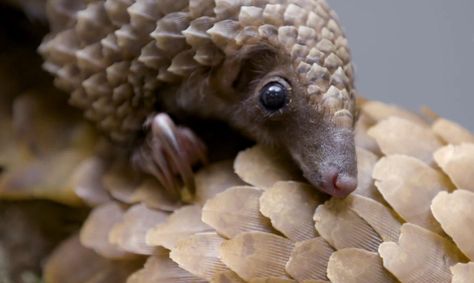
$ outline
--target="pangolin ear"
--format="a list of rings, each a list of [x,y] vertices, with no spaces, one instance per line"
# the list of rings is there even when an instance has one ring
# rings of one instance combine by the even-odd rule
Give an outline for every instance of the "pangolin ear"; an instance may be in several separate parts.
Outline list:
[[[276,65],[276,61],[277,55],[275,51],[271,48],[265,45],[261,45],[263,46],[254,47],[248,50],[244,50],[242,56],[238,57],[239,63],[239,72],[235,78],[232,83],[233,88],[240,92],[246,93],[252,88],[252,84],[258,83],[258,79],[263,77],[270,72]]]
[[[264,76],[271,71],[277,65],[277,54],[274,49],[266,45],[259,45],[257,46],[252,46],[240,49],[235,56],[230,56],[222,65],[218,72],[219,81],[223,84],[221,87],[228,90],[231,89],[235,92],[242,94],[248,94],[251,89],[253,84],[258,83],[258,79]]]

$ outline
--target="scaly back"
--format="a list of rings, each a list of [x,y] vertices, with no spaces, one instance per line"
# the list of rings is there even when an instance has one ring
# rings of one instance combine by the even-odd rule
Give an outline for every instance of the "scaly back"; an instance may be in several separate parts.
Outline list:
[[[71,93],[70,102],[84,111],[86,117],[94,122],[115,141],[122,142],[130,141],[141,127],[146,117],[153,110],[160,88],[171,85],[180,85],[196,68],[218,66],[226,56],[230,56],[246,45],[264,41],[284,51],[291,59],[301,84],[306,88],[309,102],[330,112],[339,126],[348,127],[353,125],[354,102],[352,68],[347,42],[333,12],[323,0],[119,0],[93,1],[50,0],[48,4],[48,16],[52,30],[40,47],[40,52],[45,58],[44,68],[55,76],[55,84],[60,88]]]

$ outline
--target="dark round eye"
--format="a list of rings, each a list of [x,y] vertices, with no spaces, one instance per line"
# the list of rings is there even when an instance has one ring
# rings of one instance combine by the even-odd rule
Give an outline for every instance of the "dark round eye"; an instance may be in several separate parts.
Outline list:
[[[288,100],[287,96],[288,90],[284,85],[278,82],[270,82],[263,87],[260,93],[260,100],[262,104],[267,110],[271,111],[275,111],[285,106]]]

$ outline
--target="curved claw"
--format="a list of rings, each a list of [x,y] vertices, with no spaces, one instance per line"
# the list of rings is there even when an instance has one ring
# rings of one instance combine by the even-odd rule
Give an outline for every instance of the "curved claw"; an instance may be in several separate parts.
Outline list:
[[[171,164],[173,171],[177,171],[182,179],[185,186],[190,188],[194,188],[194,180],[192,171],[192,167],[185,153],[185,149],[182,144],[179,140],[176,134],[178,130],[174,124],[168,116],[163,114],[158,114],[154,119],[152,123],[152,131],[153,135],[163,142],[162,144],[164,149],[165,154],[167,153],[169,157],[169,161]]]
[[[195,136],[191,130],[183,127],[177,127],[167,114],[159,113],[146,123],[150,129],[146,138],[145,143],[133,154],[133,162],[143,171],[156,177],[163,187],[175,197],[180,197],[180,189],[182,185],[192,194],[194,193],[194,177],[192,169],[193,165],[199,162],[206,163],[206,149],[203,143]]]

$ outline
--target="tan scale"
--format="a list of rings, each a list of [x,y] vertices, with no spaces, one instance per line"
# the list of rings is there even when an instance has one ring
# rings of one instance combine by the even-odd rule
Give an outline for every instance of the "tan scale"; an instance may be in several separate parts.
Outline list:
[[[117,202],[111,202],[95,207],[94,209],[89,215],[82,227],[80,233],[80,243],[85,247],[93,250],[103,257],[111,259],[123,259],[132,256],[132,254],[128,253],[117,245],[110,242],[109,239],[109,234],[113,227],[122,221],[124,215],[124,211]]]
[[[451,267],[450,269],[453,275],[452,283],[470,283],[474,282],[474,262],[470,262],[466,264],[459,263]]]
[[[434,153],[434,158],[436,162],[449,177],[456,187],[474,192],[474,174],[472,174],[474,166],[474,143],[463,143],[458,145],[449,145],[441,148]]]
[[[440,224],[443,229],[452,239],[463,253],[472,261],[474,258],[474,244],[472,240],[472,236],[474,232],[474,215],[472,205],[473,200],[474,202],[474,193],[464,190],[457,190],[450,194],[446,192],[441,192],[432,200],[431,208],[433,215]]]
[[[379,160],[374,169],[373,174],[377,188],[387,202],[397,213],[403,219],[408,222],[416,224],[435,232],[441,232],[439,224],[434,218],[430,209],[430,205],[433,199],[439,192],[452,190],[453,186],[447,177],[438,170],[432,168],[420,160],[409,156],[401,155],[389,155]]]
[[[274,227],[289,239],[296,242],[310,239],[319,236],[315,230],[313,222],[311,218],[317,206],[322,203],[321,197],[314,193],[311,187],[305,184],[296,182],[276,182],[273,187],[267,190],[259,198],[260,212],[271,220],[272,227]]]
[[[329,259],[327,273],[328,271],[328,276],[332,283],[377,283],[379,282],[394,283],[398,282],[388,271],[383,268],[382,260],[377,253],[355,248],[346,248],[334,252]]]
[[[202,211],[198,205],[187,205],[175,210],[165,221],[148,230],[146,236],[146,244],[150,246],[161,246],[170,250],[174,248],[177,242],[193,234],[201,232],[211,231],[211,229],[208,225],[201,221]]]
[[[219,254],[219,248],[225,239],[214,232],[202,232],[187,237],[178,241],[175,247],[171,249],[170,257],[173,261],[177,262],[179,266],[195,275],[208,281],[221,272],[230,271],[228,267],[222,263]]]
[[[149,282],[164,283],[168,282],[185,283],[203,283],[207,282],[207,281],[198,277],[179,267],[177,263],[176,263],[170,259],[168,254],[162,254],[158,255],[154,255],[149,257],[142,268],[137,271],[128,277],[126,283],[145,283]]]
[[[112,244],[117,245],[124,250],[132,253],[144,255],[150,255],[157,252],[154,247],[147,245],[146,240],[146,235],[147,231],[158,224],[163,222],[169,214],[164,212],[147,208],[144,204],[136,204],[128,209],[124,214],[120,222],[114,225],[114,226],[109,233],[109,240]]]
[[[378,251],[383,260],[383,266],[402,282],[410,283],[421,282],[450,282],[451,278],[451,273],[449,269],[454,264],[465,261],[464,257],[453,243],[447,239],[414,224],[407,223],[402,226],[400,237],[398,243],[392,242],[385,242],[381,244]]]
[[[286,193],[301,186],[310,188],[308,184],[291,181],[295,173],[290,162],[283,162],[259,145],[244,151],[233,161],[238,177],[232,171],[232,163],[228,161],[210,164],[198,173],[198,191],[201,196],[195,200],[196,204],[184,206],[170,214],[159,209],[166,206],[167,200],[153,208],[145,206],[146,200],[135,199],[136,204],[129,208],[127,221],[119,220],[118,202],[142,185],[122,170],[100,171],[108,193],[113,190],[111,186],[125,186],[122,190],[115,188],[111,203],[97,206],[83,226],[84,240],[83,245],[101,252],[104,258],[78,243],[57,249],[62,258],[64,253],[76,253],[75,262],[97,262],[97,268],[90,269],[88,264],[75,264],[85,277],[104,276],[103,283],[113,282],[115,268],[107,258],[117,256],[113,247],[129,250],[122,264],[135,266],[125,275],[130,283],[168,282],[237,282],[328,282],[327,275],[333,282],[344,281],[347,273],[358,274],[349,278],[355,281],[393,280],[391,273],[401,282],[468,282],[472,264],[462,253],[469,257],[472,247],[469,229],[471,221],[469,202],[472,193],[451,183],[442,168],[434,169],[415,157],[396,155],[383,156],[370,170],[377,158],[369,153],[369,165],[364,174],[372,172],[382,199],[378,201],[356,193],[344,199],[332,198],[328,202],[316,204],[316,224],[310,215],[300,212],[295,216],[289,217],[272,212],[267,219],[260,211],[279,211],[279,205],[269,203],[261,204],[262,195],[271,196],[278,187]],[[79,277],[64,277],[66,273],[71,275],[70,267],[64,265],[53,256],[45,269],[48,278],[53,282],[70,283],[83,282]],[[285,236],[294,237],[285,228],[301,224],[314,223],[311,239],[295,242]],[[203,253],[213,254],[214,265],[201,264],[187,254],[193,251],[193,242],[199,245]],[[292,213],[304,209],[305,200],[296,194],[283,199],[292,203],[287,207]],[[203,223],[202,202],[207,210],[216,219],[227,217],[225,225],[216,220],[209,226]],[[170,257],[168,251],[156,247],[162,245],[173,250],[182,240],[181,257]],[[247,177],[266,190],[248,186],[237,188],[233,184],[241,184]],[[117,245],[118,236],[107,237],[110,226],[117,226],[115,234],[129,234]],[[201,241],[202,232],[220,240],[209,246]],[[454,166],[448,171],[461,176],[467,175],[465,166]],[[146,258],[148,263],[134,265],[134,258]],[[100,213],[106,205],[114,209],[113,218],[107,211]],[[84,166],[78,166],[71,179],[84,171]],[[469,159],[473,152],[466,150],[461,156]],[[161,190],[150,190],[151,195],[161,195]],[[454,145],[439,149],[460,148],[464,145]],[[408,202],[403,202],[405,194],[411,195]],[[438,234],[428,231],[418,225],[435,230]],[[400,216],[411,223],[401,224]],[[251,209],[242,209],[242,204],[250,205]],[[140,213],[131,213],[138,205]],[[58,270],[51,274],[51,264]],[[399,261],[404,256],[411,261]],[[226,235],[226,239],[220,238],[217,234]],[[97,187],[96,182],[91,182],[91,187]],[[375,255],[378,250],[382,260]],[[146,224],[151,219],[156,223]],[[100,189],[97,194],[104,195]],[[120,225],[114,225],[117,219]]]
[[[286,270],[288,274],[299,281],[312,280],[327,280],[327,267],[329,259],[334,250],[322,237],[317,237],[311,239],[295,243],[295,247],[292,251],[290,258],[286,265]]]

